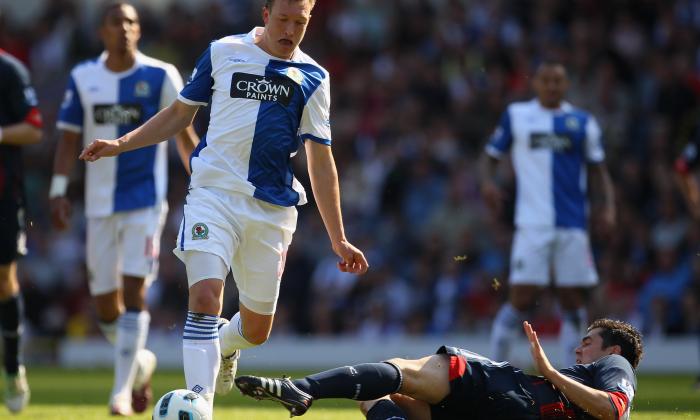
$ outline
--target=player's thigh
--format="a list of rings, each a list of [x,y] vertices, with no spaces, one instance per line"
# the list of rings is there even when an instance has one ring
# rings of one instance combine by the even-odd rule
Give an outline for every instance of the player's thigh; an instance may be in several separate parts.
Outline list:
[[[509,285],[528,285],[545,286],[549,284],[550,278],[550,269],[552,257],[552,251],[554,239],[554,230],[547,228],[521,228],[516,231],[514,237],[511,255]]]
[[[119,228],[119,239],[121,252],[124,257],[122,261],[121,273],[125,276],[145,279],[144,286],[148,286],[157,275],[158,263],[160,248],[160,240],[167,212],[167,205],[163,205],[127,212],[122,219]]]
[[[287,250],[291,243],[296,223],[296,208],[276,206],[253,199],[245,198],[240,204],[242,231],[241,241],[235,254],[232,266],[232,272],[238,288],[240,302],[251,311],[263,315],[270,315],[274,314],[279,293],[280,284],[286,261]]]
[[[88,273],[88,283],[91,295],[102,295],[121,288],[119,267],[122,257],[118,239],[119,213],[106,217],[87,218],[86,258]]]
[[[437,404],[450,394],[449,378],[450,356],[445,354],[436,354],[413,360],[405,359],[391,359],[387,361],[393,364],[401,369],[402,377],[402,384],[399,392],[412,398],[424,401],[430,404]]]
[[[392,394],[390,397],[393,402],[406,414],[408,420],[431,420],[431,409],[428,403],[400,394]]]
[[[195,188],[189,192],[183,210],[183,217],[178,234],[176,247],[174,251],[175,255],[187,265],[188,283],[190,287],[205,278],[215,278],[224,281],[229,270],[235,251],[239,244],[239,235],[235,221],[229,219],[229,214],[236,209],[230,209],[226,197],[219,192],[203,188]],[[192,257],[187,255],[191,253],[194,255],[199,253],[212,255],[218,258],[211,267],[197,267],[196,262],[207,256]],[[225,270],[221,270],[220,259],[225,265]],[[209,273],[218,277],[206,277]]]
[[[598,278],[587,233],[583,230],[579,229],[558,229],[554,252],[554,263],[555,285],[558,287],[590,287],[597,284]]]

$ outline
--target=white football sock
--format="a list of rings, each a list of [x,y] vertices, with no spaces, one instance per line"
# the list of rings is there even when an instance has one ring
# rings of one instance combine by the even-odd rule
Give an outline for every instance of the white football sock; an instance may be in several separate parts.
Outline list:
[[[256,344],[251,343],[243,336],[242,325],[240,316],[240,312],[237,312],[231,319],[228,324],[222,326],[219,330],[219,338],[221,349],[221,354],[225,356],[229,356],[234,353],[235,350],[240,350],[255,347]]]
[[[576,363],[575,350],[578,346],[582,338],[585,334],[585,330],[588,321],[586,308],[580,308],[574,311],[568,311],[562,312],[562,321],[559,336],[559,342],[561,354],[561,367],[568,367]]]
[[[112,392],[112,396],[124,401],[131,400],[132,387],[136,370],[136,356],[139,351],[144,348],[147,338],[150,320],[150,314],[146,311],[126,311],[119,318],[117,324],[115,351],[114,378],[114,383]]]
[[[214,395],[216,378],[220,363],[220,349],[217,325],[219,316],[188,312],[183,334],[183,363],[187,388],[201,395],[212,404]]]
[[[117,320],[107,323],[109,322],[98,321],[98,325],[106,339],[111,343],[109,344],[115,345],[116,341],[116,334],[118,317]]]
[[[491,358],[496,361],[503,361],[508,360],[510,348],[513,340],[517,335],[518,327],[520,323],[524,321],[525,315],[518,311],[508,302],[502,305],[493,322],[490,340],[491,354]]]

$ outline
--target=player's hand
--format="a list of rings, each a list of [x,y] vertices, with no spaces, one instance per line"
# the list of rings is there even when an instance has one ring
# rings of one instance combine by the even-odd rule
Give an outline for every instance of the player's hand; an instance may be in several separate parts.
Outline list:
[[[486,203],[489,208],[494,214],[495,217],[501,214],[503,204],[504,196],[500,188],[496,183],[491,180],[486,180],[481,183],[481,193]]]
[[[70,225],[70,219],[72,211],[72,207],[70,202],[67,197],[55,197],[49,200],[52,224],[55,229],[61,231],[67,229]]]
[[[333,251],[342,259],[338,263],[338,269],[343,272],[347,272],[357,274],[364,274],[369,267],[368,263],[363,253],[357,248],[346,240],[343,240],[333,245]]]
[[[121,153],[120,146],[121,142],[118,140],[110,140],[96,139],[86,147],[83,150],[79,156],[79,159],[90,162],[93,162],[103,157],[109,157],[116,156]]]
[[[556,371],[551,364],[541,346],[536,333],[528,321],[523,321],[523,327],[529,341],[531,354],[536,369],[547,379],[551,373]]]

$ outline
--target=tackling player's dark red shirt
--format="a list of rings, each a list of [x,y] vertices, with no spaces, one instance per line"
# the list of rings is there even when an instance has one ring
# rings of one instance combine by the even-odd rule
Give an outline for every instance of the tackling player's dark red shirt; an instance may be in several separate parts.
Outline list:
[[[555,420],[574,419],[586,420],[594,419],[572,403],[550,383],[541,377],[529,375],[505,362],[496,362],[466,350],[452,347],[442,347],[437,352],[450,355],[449,376],[451,393],[441,402],[431,406],[431,415],[433,420],[449,420],[465,418],[487,420]],[[630,406],[636,390],[636,379],[632,368],[628,361],[619,355],[611,355],[602,358],[591,364],[573,366],[559,371],[563,374],[585,385],[608,393],[611,405],[620,420],[629,420]]]
[[[29,80],[29,73],[25,66],[7,52],[0,50],[0,127],[19,123],[24,121],[41,129],[41,117],[36,105],[36,98]],[[21,151],[20,147],[0,143],[0,204],[8,204],[23,205],[23,169]]]

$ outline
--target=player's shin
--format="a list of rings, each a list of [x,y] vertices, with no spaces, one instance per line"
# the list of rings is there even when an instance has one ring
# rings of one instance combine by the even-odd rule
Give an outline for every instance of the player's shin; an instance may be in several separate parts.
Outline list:
[[[363,401],[375,399],[397,392],[400,388],[402,383],[402,377],[398,368],[390,363],[383,362],[379,363],[368,363],[337,368],[315,374],[293,381],[294,385],[311,396],[315,399],[330,398],[343,398]]]
[[[559,340],[562,356],[561,362],[563,366],[569,366],[576,363],[575,350],[578,346],[581,338],[585,333],[585,328],[587,324],[587,311],[584,307],[573,311],[562,311],[562,322],[559,336]]]
[[[220,349],[217,325],[219,316],[188,312],[183,334],[183,364],[187,388],[201,395],[213,405],[216,378],[220,362]]]
[[[146,311],[134,311],[128,310],[119,317],[117,324],[115,349],[115,363],[114,367],[115,371],[112,397],[124,400],[130,403],[133,383],[136,370],[136,357],[139,351],[144,348],[147,338],[150,321],[150,314]]]
[[[19,294],[0,302],[0,325],[2,332],[4,355],[4,366],[5,372],[9,375],[16,375],[20,364],[19,349],[22,313],[23,312],[21,296]]]
[[[493,323],[490,340],[491,354],[491,358],[497,361],[501,361],[508,360],[510,348],[513,339],[516,335],[521,322],[525,319],[525,316],[508,302],[503,304],[495,318]]]

